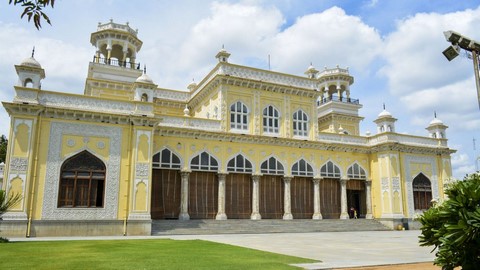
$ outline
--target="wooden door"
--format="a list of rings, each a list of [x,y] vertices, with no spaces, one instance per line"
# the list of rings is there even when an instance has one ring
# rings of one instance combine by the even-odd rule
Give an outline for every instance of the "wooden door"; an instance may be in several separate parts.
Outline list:
[[[189,203],[188,207],[189,213],[191,219],[214,219],[217,213],[218,205],[218,182],[217,178],[216,173],[212,172],[191,172],[189,178]]]
[[[324,179],[320,181],[320,209],[323,219],[339,219],[341,210],[341,187],[338,179]]]
[[[179,171],[175,170],[157,169],[153,169],[152,180],[151,217],[153,219],[178,219],[180,211],[181,191],[181,177]]]
[[[313,183],[312,178],[302,177],[294,177],[291,181],[291,211],[294,219],[311,219],[313,215]]]
[[[251,175],[245,174],[239,174],[231,173],[226,176],[225,212],[229,220],[230,219],[249,219],[251,215],[252,211],[252,184]]]
[[[259,185],[259,209],[262,219],[282,219],[284,212],[284,186],[282,176],[268,175],[263,175],[260,180]]]
[[[348,211],[350,218],[353,218],[353,213],[352,215],[351,211],[352,206],[357,212],[357,218],[365,217],[366,211],[366,203],[365,180],[349,180],[346,185],[347,193],[347,203]]]

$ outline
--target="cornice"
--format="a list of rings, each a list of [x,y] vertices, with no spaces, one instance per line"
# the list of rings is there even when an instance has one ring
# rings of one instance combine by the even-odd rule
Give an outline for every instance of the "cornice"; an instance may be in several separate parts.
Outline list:
[[[327,114],[318,118],[318,122],[319,124],[325,122],[332,121],[330,120],[336,119],[350,121],[360,121],[364,119],[364,117],[359,116],[351,115],[336,113],[331,113]]]
[[[241,134],[195,130],[189,128],[167,127],[160,127],[155,130],[155,134],[161,136],[180,137],[187,138],[200,139],[214,141],[222,141],[240,143],[271,145],[297,148],[312,149],[330,151],[361,153],[369,154],[369,150],[366,146],[343,144],[327,143],[316,141],[301,140],[295,139],[264,136],[260,136],[245,134]]]

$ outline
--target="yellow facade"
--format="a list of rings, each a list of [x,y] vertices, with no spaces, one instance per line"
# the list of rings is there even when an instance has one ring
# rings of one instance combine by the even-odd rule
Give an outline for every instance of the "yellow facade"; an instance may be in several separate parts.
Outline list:
[[[301,218],[348,218],[347,208],[356,207],[361,218],[375,218],[392,227],[397,224],[413,223],[413,216],[425,208],[426,200],[443,198],[443,184],[451,178],[450,149],[445,138],[433,137],[434,132],[445,132],[446,126],[436,118],[427,129],[431,137],[403,135],[394,132],[395,119],[385,110],[374,120],[378,128],[376,135],[360,136],[360,103],[349,96],[353,79],[348,70],[337,67],[318,72],[311,66],[302,77],[228,63],[229,53],[222,49],[217,55],[218,63],[200,83],[191,83],[185,91],[160,88],[134,62],[142,44],[130,26],[110,23],[99,26],[99,30],[92,34],[92,44],[99,47],[89,69],[84,95],[78,95],[42,90],[38,86],[46,73],[32,56],[16,67],[19,78],[14,100],[2,103],[11,117],[11,128],[3,186],[7,191],[22,194],[23,200],[3,218],[18,222],[19,227],[10,234],[46,235],[150,234],[150,220],[158,218],[187,219],[204,215],[209,218],[225,219],[236,214],[225,208],[225,200],[231,200],[224,188],[232,192],[231,182],[244,181],[245,173],[254,181],[241,187],[251,195],[243,199],[251,208],[251,220],[268,216],[259,200],[281,205],[283,219],[297,218],[299,206],[308,213]],[[277,176],[285,180],[275,183],[285,193],[294,194],[278,200],[270,199],[264,182],[270,176]],[[309,205],[291,205],[299,189],[308,190]],[[215,203],[204,205],[194,203],[200,199],[191,194],[219,190],[209,197]],[[108,50],[111,44],[128,47],[128,54]],[[193,208],[212,207],[216,213],[206,212],[192,212]],[[89,224],[79,228],[75,224],[80,221]],[[111,31],[118,36],[99,35]],[[27,86],[26,79],[35,81]]]

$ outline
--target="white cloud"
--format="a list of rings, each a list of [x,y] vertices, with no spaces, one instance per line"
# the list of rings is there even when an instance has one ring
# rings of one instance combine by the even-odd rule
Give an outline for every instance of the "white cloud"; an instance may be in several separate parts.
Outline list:
[[[451,162],[453,170],[453,174],[456,178],[461,180],[466,175],[475,172],[476,167],[472,162],[467,154],[453,154],[452,157]]]
[[[299,70],[292,70],[292,67],[306,69],[312,60],[320,69],[325,65],[331,68],[337,64],[343,66],[349,66],[355,69],[359,72],[372,62],[381,50],[381,39],[377,31],[373,28],[363,23],[359,17],[347,15],[343,9],[337,7],[333,7],[322,12],[308,15],[298,18],[294,24],[280,33],[272,40],[271,45],[274,57],[278,58],[275,62],[280,70],[285,70],[292,73],[299,73]]]
[[[409,94],[423,89],[436,88],[468,78],[472,73],[472,67],[468,60],[460,58],[449,63],[441,53],[448,45],[442,31],[453,30],[474,37],[477,32],[477,27],[480,23],[480,7],[474,10],[444,14],[430,13],[419,13],[414,16],[398,22],[396,31],[387,36],[385,43],[385,49],[384,56],[388,63],[381,72],[389,78],[390,91],[397,96]]]

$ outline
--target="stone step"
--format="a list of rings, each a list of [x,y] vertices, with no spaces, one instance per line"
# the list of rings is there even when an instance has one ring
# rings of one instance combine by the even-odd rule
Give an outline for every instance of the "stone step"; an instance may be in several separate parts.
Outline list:
[[[245,220],[239,219],[237,220],[231,219],[229,220],[189,220],[185,221],[175,220],[156,220],[152,221],[152,235],[198,234],[227,234],[246,233],[250,234],[263,233],[325,232],[362,231],[378,231],[391,230],[376,220],[359,219],[343,220],[334,219],[316,220],[299,220],[301,219],[293,220]]]

